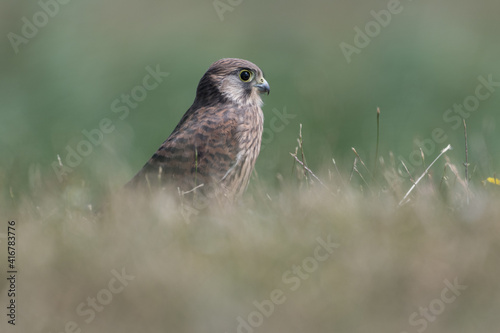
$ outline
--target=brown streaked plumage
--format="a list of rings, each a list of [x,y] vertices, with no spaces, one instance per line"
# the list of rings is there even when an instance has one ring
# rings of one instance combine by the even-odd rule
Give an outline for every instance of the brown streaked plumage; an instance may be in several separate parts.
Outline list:
[[[196,188],[195,192],[210,197],[225,198],[232,201],[242,195],[246,188],[260,150],[264,119],[260,94],[270,90],[261,70],[254,64],[243,59],[225,58],[212,64],[199,82],[195,100],[168,138],[128,185],[147,184],[151,186],[178,188],[182,192],[188,192]]]

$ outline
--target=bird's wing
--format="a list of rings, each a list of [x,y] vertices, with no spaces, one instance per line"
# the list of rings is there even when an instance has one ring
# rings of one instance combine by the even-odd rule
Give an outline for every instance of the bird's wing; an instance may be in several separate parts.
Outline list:
[[[189,110],[170,136],[150,159],[138,174],[131,180],[130,184],[143,183],[146,177],[147,183],[171,184],[186,191],[202,184],[206,186],[220,182],[232,167],[236,164],[239,147],[237,135],[237,122],[235,114],[231,108],[213,107],[202,107],[193,112]]]

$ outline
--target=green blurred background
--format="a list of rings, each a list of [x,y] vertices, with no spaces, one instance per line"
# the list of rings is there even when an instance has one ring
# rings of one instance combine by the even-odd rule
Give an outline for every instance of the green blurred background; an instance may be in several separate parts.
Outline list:
[[[55,13],[27,43],[19,45],[16,53],[9,38],[9,33],[22,34],[24,16],[33,23],[33,16],[43,9],[37,1],[3,0],[0,5],[0,149],[0,184],[5,193],[9,188],[16,194],[56,180],[52,165],[59,153],[64,162],[67,145],[74,148],[84,137],[81,131],[96,129],[103,118],[111,119],[115,128],[74,170],[65,181],[84,181],[96,190],[105,186],[118,187],[130,179],[170,133],[192,102],[198,80],[213,61],[225,57],[240,57],[252,61],[262,68],[271,86],[271,94],[265,97],[266,132],[265,145],[257,164],[257,170],[261,178],[273,184],[276,173],[289,174],[292,162],[288,152],[294,151],[300,123],[302,123],[306,157],[312,169],[330,166],[332,156],[344,170],[349,170],[353,160],[352,147],[371,165],[375,154],[376,108],[381,108],[381,155],[387,158],[389,151],[408,160],[411,153],[417,146],[414,139],[427,140],[435,128],[442,128],[449,138],[430,152],[429,160],[449,142],[456,148],[450,155],[458,161],[463,161],[463,130],[455,130],[443,120],[444,111],[474,94],[480,75],[500,82],[499,2],[493,0],[401,1],[402,12],[391,17],[391,22],[347,63],[339,45],[343,42],[353,44],[356,26],[361,28],[374,19],[370,12],[386,9],[389,1],[222,1],[228,10],[219,16],[212,1],[71,1],[52,9]],[[468,119],[471,163],[478,166],[477,173],[484,177],[497,172],[500,155],[499,136],[495,126],[499,118],[500,94],[500,90],[490,95]],[[142,82],[148,65],[154,69],[157,65],[170,75],[121,121],[111,108],[112,102]],[[274,109],[295,116],[277,130],[269,128],[271,120],[277,117]]]

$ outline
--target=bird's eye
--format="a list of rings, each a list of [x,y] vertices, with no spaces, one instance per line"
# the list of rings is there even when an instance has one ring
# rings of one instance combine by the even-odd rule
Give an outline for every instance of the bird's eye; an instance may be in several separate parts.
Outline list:
[[[248,70],[241,70],[239,74],[240,79],[244,82],[246,82],[250,81],[252,77],[252,73]]]

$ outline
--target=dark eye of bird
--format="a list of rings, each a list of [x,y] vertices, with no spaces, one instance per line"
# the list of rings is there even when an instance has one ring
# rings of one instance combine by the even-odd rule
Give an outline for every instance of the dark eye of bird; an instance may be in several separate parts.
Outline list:
[[[251,78],[252,77],[251,73],[247,70],[242,70],[239,75],[241,80],[244,82],[248,82]]]

